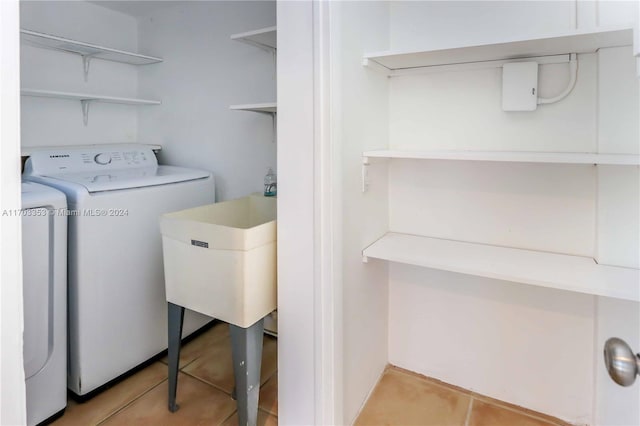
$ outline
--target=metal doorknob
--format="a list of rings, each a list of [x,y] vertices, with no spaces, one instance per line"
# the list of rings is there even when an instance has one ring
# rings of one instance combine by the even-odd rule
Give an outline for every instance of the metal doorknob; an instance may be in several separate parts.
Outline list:
[[[635,354],[626,342],[619,338],[610,338],[605,342],[604,351],[604,359],[607,370],[611,378],[617,383],[622,386],[629,386],[633,384],[637,375],[640,374],[640,354]]]

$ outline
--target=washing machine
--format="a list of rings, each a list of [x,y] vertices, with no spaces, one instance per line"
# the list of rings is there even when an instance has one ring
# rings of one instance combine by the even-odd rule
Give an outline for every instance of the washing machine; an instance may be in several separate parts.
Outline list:
[[[22,232],[24,321],[23,348],[26,385],[27,424],[31,426],[57,415],[66,408],[67,397],[66,371],[67,363],[67,268],[67,219],[65,214],[66,204],[65,194],[52,188],[35,183],[22,182]]]
[[[153,357],[167,348],[167,313],[164,283],[159,215],[214,202],[214,180],[211,172],[187,168],[159,165],[152,149],[144,145],[105,145],[88,148],[64,148],[34,152],[25,164],[24,179],[54,187],[66,194],[68,206],[68,303],[69,339],[68,388],[78,396],[84,397]],[[185,317],[184,332],[185,337],[212,319],[190,311]]]

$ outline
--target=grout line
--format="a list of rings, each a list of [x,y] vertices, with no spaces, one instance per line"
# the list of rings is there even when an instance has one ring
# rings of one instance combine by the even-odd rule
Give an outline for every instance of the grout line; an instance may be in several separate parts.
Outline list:
[[[540,421],[549,425],[558,426],[565,426],[569,423],[559,423],[551,419],[545,418],[536,414],[533,412],[525,411],[506,405],[504,405],[499,402],[487,401],[483,401],[483,402],[500,408],[518,414]]]
[[[141,398],[168,380],[169,379],[164,379],[148,389],[127,403],[120,407],[110,414],[103,419],[96,423],[96,426],[100,425],[132,405]]]
[[[204,354],[200,354],[190,361],[186,363],[181,367],[179,366],[178,370],[184,372],[183,370],[187,367],[193,363],[197,360],[201,358]]]
[[[230,419],[233,415],[237,413],[237,409],[236,409],[228,416],[218,423],[218,425],[222,425]]]
[[[474,399],[471,395],[469,405],[466,418],[465,421],[464,426],[469,426],[469,424],[473,407],[473,403]]]
[[[267,377],[264,383],[260,385],[260,388],[262,388],[268,384],[272,379],[277,378],[277,376],[278,370],[276,369],[271,375]]]
[[[184,374],[205,384],[214,388],[219,391],[223,392],[227,395],[231,396],[231,392],[229,392],[218,385],[212,383],[207,381],[204,379],[196,376],[187,372],[181,372]]]
[[[494,406],[534,419],[553,426],[567,426],[571,424],[562,420],[548,416],[543,413],[538,413],[525,407],[521,407],[513,406],[507,402],[499,400],[462,388],[457,387],[430,377],[417,373],[389,364],[388,369],[392,369],[396,372],[415,379],[422,382],[463,395],[467,395],[471,398],[485,403]]]
[[[265,413],[270,416],[276,417],[276,418],[278,417],[277,414],[271,412],[262,408],[263,407],[258,407],[258,411],[261,411]]]

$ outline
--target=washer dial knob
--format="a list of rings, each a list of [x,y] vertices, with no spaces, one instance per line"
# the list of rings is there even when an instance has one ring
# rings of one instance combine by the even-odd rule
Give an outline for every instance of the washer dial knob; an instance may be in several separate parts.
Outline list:
[[[99,153],[101,154],[97,154],[94,158],[95,163],[102,165],[106,165],[111,163],[112,159],[110,154],[106,153]]]

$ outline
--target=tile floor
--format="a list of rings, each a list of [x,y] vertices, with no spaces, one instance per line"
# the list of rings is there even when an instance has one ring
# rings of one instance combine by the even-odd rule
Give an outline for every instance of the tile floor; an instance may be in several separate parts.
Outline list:
[[[230,396],[234,384],[231,359],[231,344],[227,324],[219,323],[182,347],[180,359],[177,400],[180,408],[176,413],[170,413],[167,408],[167,372],[166,358],[154,363],[94,397],[85,403],[77,403],[70,399],[64,415],[51,424],[56,426],[123,425],[237,425],[236,403]],[[277,426],[277,340],[266,335],[264,339],[258,426]]]
[[[430,425],[437,426],[568,426],[568,424],[557,419],[499,401],[416,374],[390,365],[383,375],[356,421],[354,426],[393,425],[404,426],[417,425],[426,426]]]
[[[227,324],[219,323],[184,346],[181,351],[177,398],[180,409],[174,414],[167,410],[167,371],[166,358],[154,363],[84,403],[77,403],[70,399],[65,414],[53,423],[57,426],[74,425],[140,425],[144,426],[167,425],[216,425],[237,426],[236,402],[230,396],[233,386],[230,339]],[[400,425],[449,426],[568,426],[557,419],[491,399],[390,365],[386,370],[355,423],[356,426]],[[258,426],[276,426],[278,422],[277,393],[277,340],[266,335],[264,340]]]

